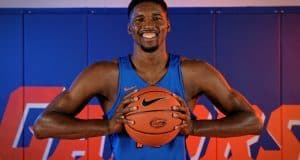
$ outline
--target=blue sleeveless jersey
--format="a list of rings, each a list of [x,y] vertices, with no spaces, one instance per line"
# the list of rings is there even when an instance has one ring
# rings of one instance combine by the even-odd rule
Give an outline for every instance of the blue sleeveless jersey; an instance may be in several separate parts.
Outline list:
[[[127,133],[118,133],[107,136],[105,142],[105,147],[109,147],[112,153],[115,160],[177,160],[188,160],[190,159],[186,149],[185,136],[179,135],[173,140],[171,142],[160,147],[153,147],[145,146],[138,148],[135,141],[128,136]],[[147,83],[138,75],[133,67],[129,56],[119,58],[119,77],[118,96],[114,104],[110,110],[106,115],[106,119],[111,119],[115,112],[116,108],[122,99],[125,95],[131,92],[135,89],[144,88],[150,85]],[[166,73],[159,82],[155,85],[165,88],[182,97],[184,97],[184,90],[182,77],[180,65],[180,56],[170,54],[169,56],[168,69]],[[106,153],[107,156],[103,155],[104,159],[108,158],[110,154]]]

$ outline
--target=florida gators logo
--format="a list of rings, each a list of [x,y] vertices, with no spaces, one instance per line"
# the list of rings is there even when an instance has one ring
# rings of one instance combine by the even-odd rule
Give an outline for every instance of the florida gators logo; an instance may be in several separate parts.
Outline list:
[[[154,128],[161,128],[163,127],[167,124],[166,120],[162,119],[155,119],[150,121],[150,126]]]
[[[4,112],[0,114],[3,115],[0,120],[0,137],[0,159],[18,159],[43,160],[50,159],[54,160],[67,159],[101,159],[108,160],[111,158],[110,143],[103,137],[96,137],[87,139],[69,140],[50,139],[38,140],[33,136],[31,127],[50,101],[61,92],[65,89],[62,87],[20,87],[12,92],[6,106],[0,106],[4,108]],[[254,105],[254,109],[265,123],[265,128],[263,134],[259,136],[248,136],[228,138],[225,139],[221,138],[197,137],[190,136],[187,140],[187,147],[192,159],[197,160],[201,158],[202,160],[225,159],[253,159],[262,160],[266,159],[279,160],[299,160],[300,146],[299,140],[300,134],[299,130],[300,124],[300,105],[283,105],[274,110],[267,118],[259,107]],[[99,105],[89,105],[76,117],[84,119],[95,119],[103,116],[103,113]],[[223,117],[220,113],[214,114],[215,110],[208,110],[209,107],[198,105],[194,111],[198,119],[210,119]],[[166,123],[162,120],[158,119],[151,122],[152,126],[157,127],[161,127]]]

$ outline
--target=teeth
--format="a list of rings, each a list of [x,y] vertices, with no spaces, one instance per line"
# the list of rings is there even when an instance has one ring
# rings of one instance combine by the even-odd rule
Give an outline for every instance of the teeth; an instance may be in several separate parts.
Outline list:
[[[153,38],[157,35],[154,33],[143,33],[143,35],[141,35],[145,38],[150,38],[148,39]]]

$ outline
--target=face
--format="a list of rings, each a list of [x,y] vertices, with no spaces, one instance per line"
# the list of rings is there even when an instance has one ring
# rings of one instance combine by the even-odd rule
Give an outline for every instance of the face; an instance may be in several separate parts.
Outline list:
[[[159,4],[157,4],[150,2],[143,2],[145,3],[138,4],[133,10],[130,17],[130,21],[128,26],[128,30],[130,34],[132,34],[133,39],[134,39],[136,45],[140,47],[143,51],[151,53],[158,49],[161,45],[165,43],[167,34],[168,31],[169,33],[170,27],[169,22],[166,13]]]

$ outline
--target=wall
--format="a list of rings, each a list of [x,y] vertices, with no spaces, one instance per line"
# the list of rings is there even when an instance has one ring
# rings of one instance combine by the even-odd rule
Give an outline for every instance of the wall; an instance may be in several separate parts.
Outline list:
[[[96,8],[126,8],[130,0],[75,0],[69,1],[71,0],[0,0],[0,8],[65,8],[83,8],[87,7]],[[234,7],[261,6],[282,6],[300,6],[300,0],[263,0],[265,1],[257,0],[225,0],[227,1],[221,0],[183,0],[185,1],[179,0],[165,0],[168,4],[169,7]]]
[[[300,135],[300,76],[299,72],[300,46],[300,7],[241,7],[237,8],[170,8],[171,30],[168,42],[168,51],[178,54],[207,61],[220,70],[231,85],[247,97],[264,122],[265,126],[264,131],[260,136],[248,136],[229,138],[190,137],[188,140],[189,150],[194,159],[262,159],[295,160],[299,159],[300,147],[299,143]],[[76,140],[60,140],[56,139],[36,140],[32,135],[30,127],[51,99],[63,90],[69,87],[76,75],[87,66],[97,61],[109,60],[132,52],[132,41],[127,32],[127,18],[125,9],[85,8],[69,9],[0,9],[0,71],[1,75],[0,82],[0,159],[97,159],[109,157],[104,137]],[[198,118],[210,119],[222,116],[205,97],[201,97],[199,103],[194,111]],[[102,112],[96,101],[92,100],[85,110],[80,113],[79,118],[97,118],[102,116]]]

